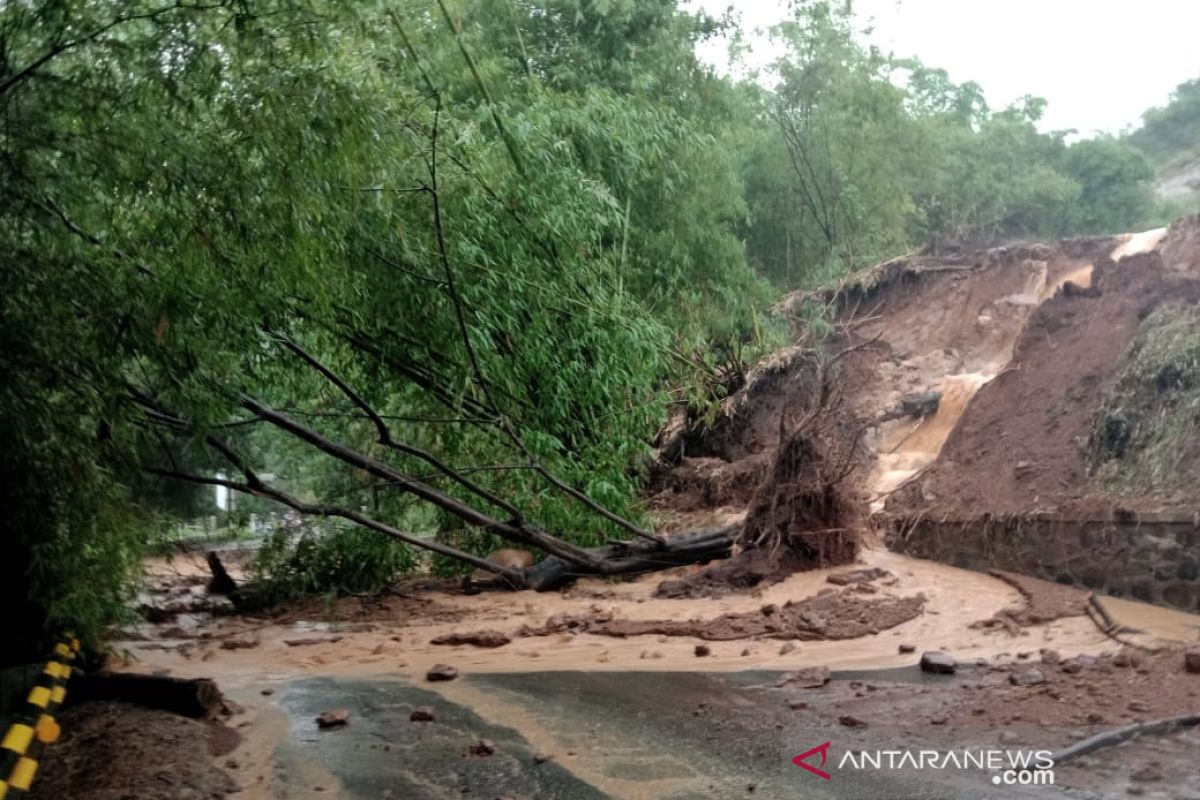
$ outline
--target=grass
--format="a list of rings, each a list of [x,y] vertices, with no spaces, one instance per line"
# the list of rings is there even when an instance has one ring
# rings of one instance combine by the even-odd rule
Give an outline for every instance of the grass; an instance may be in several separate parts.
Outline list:
[[[1189,306],[1170,305],[1157,308],[1142,323],[1117,386],[1095,419],[1090,442],[1093,480],[1116,495],[1182,495],[1193,490],[1200,471],[1196,440],[1200,430],[1200,312]]]

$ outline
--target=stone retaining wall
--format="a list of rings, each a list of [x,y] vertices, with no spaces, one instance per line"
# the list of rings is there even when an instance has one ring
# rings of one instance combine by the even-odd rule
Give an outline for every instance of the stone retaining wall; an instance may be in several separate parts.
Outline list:
[[[917,515],[892,516],[884,520],[888,549],[975,570],[1002,569],[1106,593],[1190,611],[1200,611],[1200,514],[1132,514],[1102,518],[1071,518],[1050,514],[1019,516],[983,516],[968,520],[939,520]]]

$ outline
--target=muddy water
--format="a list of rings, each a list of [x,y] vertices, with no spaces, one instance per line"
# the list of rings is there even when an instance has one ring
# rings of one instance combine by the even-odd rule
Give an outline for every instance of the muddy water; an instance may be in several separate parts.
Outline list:
[[[973,396],[992,376],[983,372],[945,376],[935,387],[942,395],[936,414],[915,422],[909,419],[885,423],[880,432],[880,444],[875,472],[871,480],[872,500],[872,511],[880,510],[887,495],[918,472],[933,462]]]
[[[1115,647],[1085,618],[1063,619],[1016,637],[969,627],[1005,607],[1020,605],[1021,597],[1010,585],[986,575],[894,554],[882,549],[867,549],[862,562],[888,570],[896,579],[893,585],[880,587],[881,596],[910,596],[921,591],[928,600],[922,616],[876,635],[845,641],[798,642],[794,651],[781,656],[779,641],[709,642],[713,655],[697,659],[693,650],[700,640],[687,637],[636,636],[623,639],[587,634],[560,634],[544,637],[519,637],[500,649],[430,645],[430,639],[448,632],[490,629],[511,633],[522,625],[541,625],[550,615],[611,611],[616,617],[634,619],[671,619],[710,618],[725,612],[754,610],[765,604],[803,599],[829,587],[827,569],[801,573],[756,594],[702,601],[653,599],[658,578],[619,584],[585,580],[575,592],[564,594],[504,593],[478,597],[432,594],[432,598],[470,614],[458,623],[400,619],[373,623],[372,629],[316,619],[284,626],[238,619],[211,621],[205,631],[222,637],[244,630],[259,640],[258,646],[246,649],[222,649],[219,639],[195,642],[184,652],[146,648],[135,641],[125,644],[137,660],[123,667],[143,671],[165,669],[177,675],[219,675],[223,686],[233,688],[259,686],[308,674],[345,677],[391,675],[420,680],[434,663],[452,663],[465,672],[518,672],[554,670],[732,671],[750,669],[785,669],[821,665],[840,670],[900,666],[913,663],[917,656],[898,654],[898,643],[911,643],[922,649],[944,648],[962,657],[994,657],[1049,645],[1065,651],[1097,651]],[[283,640],[302,636],[318,638],[326,633],[343,637],[338,641],[289,648]]]
[[[1167,231],[1165,227],[1127,235],[1123,242],[1114,249],[1110,256],[1113,261],[1118,261],[1125,257],[1153,250],[1161,242]]]

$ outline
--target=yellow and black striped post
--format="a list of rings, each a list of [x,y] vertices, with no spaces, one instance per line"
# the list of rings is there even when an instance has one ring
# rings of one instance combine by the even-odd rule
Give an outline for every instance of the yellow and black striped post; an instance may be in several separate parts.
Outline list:
[[[38,759],[43,748],[57,740],[62,730],[53,715],[65,700],[67,682],[71,675],[73,662],[80,647],[79,640],[69,634],[65,640],[55,645],[53,653],[28,696],[24,711],[8,729],[0,745],[0,777],[0,800],[10,796],[16,797],[28,792],[37,770]]]

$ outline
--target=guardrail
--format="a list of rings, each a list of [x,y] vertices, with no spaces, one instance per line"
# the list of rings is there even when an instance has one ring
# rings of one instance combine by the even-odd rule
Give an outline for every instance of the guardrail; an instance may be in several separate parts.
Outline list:
[[[19,796],[28,791],[37,772],[38,760],[44,747],[56,741],[62,732],[54,714],[66,698],[66,686],[72,672],[72,665],[81,644],[74,636],[68,636],[65,640],[56,644],[52,654],[29,693],[24,711],[8,729],[0,745],[0,774],[8,777],[0,780],[0,800],[10,796]]]

